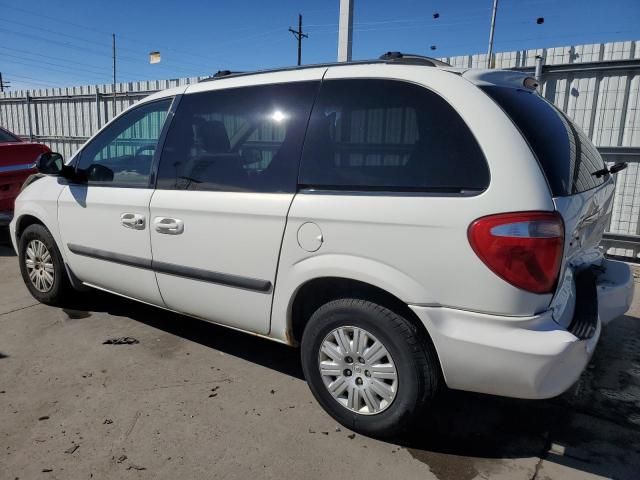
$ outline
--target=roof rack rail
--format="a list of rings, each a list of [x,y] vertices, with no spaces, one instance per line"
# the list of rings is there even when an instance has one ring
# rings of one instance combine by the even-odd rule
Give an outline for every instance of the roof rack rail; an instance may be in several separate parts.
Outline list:
[[[226,70],[219,70],[213,75],[204,79],[200,80],[200,82],[203,82],[212,80],[232,75],[242,74],[247,72],[236,71]]]
[[[379,59],[384,61],[391,62],[405,63],[410,64],[419,65],[448,67],[452,66],[449,63],[430,57],[414,54],[407,54],[397,51],[389,51],[380,56]]]
[[[213,75],[198,82],[205,82],[223,79],[229,77],[240,76],[264,73],[270,73],[282,71],[289,71],[323,67],[332,67],[348,65],[364,65],[369,64],[392,63],[438,67],[453,67],[448,63],[444,62],[435,58],[423,56],[415,54],[407,54],[397,51],[391,52],[391,51],[381,55],[378,59],[358,60],[347,62],[339,62],[325,63],[286,67],[245,72],[241,71],[220,70]]]

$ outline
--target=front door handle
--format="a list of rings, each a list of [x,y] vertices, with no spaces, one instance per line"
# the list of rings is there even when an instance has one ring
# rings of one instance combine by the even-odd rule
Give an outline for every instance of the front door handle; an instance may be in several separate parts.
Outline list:
[[[145,230],[145,216],[141,214],[131,213],[122,213],[120,219],[121,217],[121,223],[124,227],[139,230]]]
[[[182,234],[184,231],[184,222],[179,219],[167,217],[154,217],[154,223],[155,229],[158,233],[174,235]]]

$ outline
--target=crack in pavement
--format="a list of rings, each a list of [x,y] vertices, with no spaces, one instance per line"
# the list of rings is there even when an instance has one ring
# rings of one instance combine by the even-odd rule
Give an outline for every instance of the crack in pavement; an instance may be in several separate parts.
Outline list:
[[[22,307],[18,308],[5,312],[0,313],[0,316],[2,316],[16,312],[33,307],[41,304],[40,302],[36,302],[36,303]]]

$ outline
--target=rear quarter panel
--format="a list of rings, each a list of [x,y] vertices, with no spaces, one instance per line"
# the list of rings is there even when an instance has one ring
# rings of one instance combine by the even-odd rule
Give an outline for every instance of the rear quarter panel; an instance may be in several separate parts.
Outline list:
[[[535,295],[513,287],[495,275],[475,255],[467,239],[467,228],[476,218],[495,213],[534,210],[553,211],[554,206],[547,184],[534,156],[516,128],[495,103],[470,82],[452,73],[424,67],[388,65],[356,66],[330,68],[324,78],[393,78],[423,85],[444,97],[464,119],[480,144],[490,168],[491,182],[487,190],[477,196],[423,196],[326,192],[298,193],[292,203],[284,236],[275,292],[272,321],[272,335],[283,338],[290,320],[292,302],[300,286],[314,278],[332,276],[351,278],[372,284],[388,291],[408,304],[445,306],[488,313],[517,316],[531,315],[547,309],[552,295]],[[300,248],[297,239],[298,228],[305,222],[315,222],[321,229],[324,241],[318,251],[310,253]]]

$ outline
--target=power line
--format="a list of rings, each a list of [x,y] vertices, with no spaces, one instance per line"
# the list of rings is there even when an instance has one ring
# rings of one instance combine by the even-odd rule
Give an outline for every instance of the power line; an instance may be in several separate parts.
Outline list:
[[[20,79],[25,79],[19,82],[32,85],[38,85],[48,87],[53,87],[57,86],[60,87],[65,85],[58,82],[44,82],[29,76],[22,75],[13,73],[7,73],[8,77]]]
[[[5,29],[0,27],[0,31],[6,32],[11,34],[29,38],[49,44],[55,44],[68,49],[86,52],[105,57],[108,55],[112,56],[106,52],[61,42],[48,38],[41,37],[37,35]],[[119,55],[119,60],[140,65],[141,61],[138,59],[132,57]],[[186,72],[192,73],[194,70],[178,67],[161,66],[157,68],[172,70],[172,71],[179,70]]]
[[[92,48],[82,47],[65,42],[54,40],[25,32],[12,30],[0,27],[0,30],[8,33],[44,42],[51,43],[64,47],[104,56],[109,55],[108,50],[100,51]],[[79,40],[84,43],[91,43],[103,47],[107,47],[108,43],[94,41],[81,37],[45,29],[38,27],[38,30],[40,30],[72,39]],[[141,60],[130,57],[121,57],[121,59],[127,59],[139,64]],[[139,54],[139,51],[122,47],[119,47],[119,49]],[[33,26],[22,22],[8,22],[33,28]],[[186,71],[187,69],[176,67]],[[6,20],[0,19],[2,21],[7,22]],[[201,68],[201,65],[195,65]]]
[[[88,30],[94,33],[99,32],[109,34],[111,33],[66,20],[6,4],[0,3],[2,7],[19,11],[35,16],[46,18],[58,22],[65,23]],[[238,43],[242,43],[249,39],[259,38],[270,35],[274,33],[281,32],[281,28],[256,33],[239,39],[216,43],[217,47],[226,46]],[[201,59],[205,58],[212,59],[215,57],[220,57],[226,55],[222,53],[210,55],[195,54],[195,53],[178,50],[171,47],[156,44],[152,46],[147,44],[148,48],[161,48],[167,51],[171,51],[196,58]],[[119,40],[128,40],[140,45],[139,39],[119,34]],[[50,30],[44,30],[52,33],[86,41],[87,40],[80,37],[60,33]],[[202,68],[202,64],[198,64],[182,61],[183,64],[188,64]],[[121,47],[118,49],[125,50],[135,53],[140,51]],[[105,44],[94,41],[88,42],[101,45]],[[22,24],[31,28],[35,28],[32,25]],[[42,30],[39,25],[38,29]]]
[[[0,49],[23,54],[19,57],[15,56],[15,58],[19,58],[24,60],[37,61],[43,63],[45,63],[36,59],[22,58],[26,55],[43,58],[50,60],[62,61],[62,62],[83,67],[80,69],[70,66],[65,68],[72,68],[75,70],[81,70],[87,67],[98,70],[96,73],[104,74],[104,66],[70,60],[66,58],[42,54],[26,50],[10,47],[0,46]],[[129,75],[140,75],[140,73],[135,73],[130,71],[120,70],[120,71]],[[4,54],[2,55],[11,56],[8,54]]]
[[[297,65],[299,66],[301,65],[302,51],[302,38],[308,38],[308,34],[304,34],[302,30],[302,15],[298,13],[298,29],[297,31],[289,27],[288,31],[293,34],[297,41]]]

